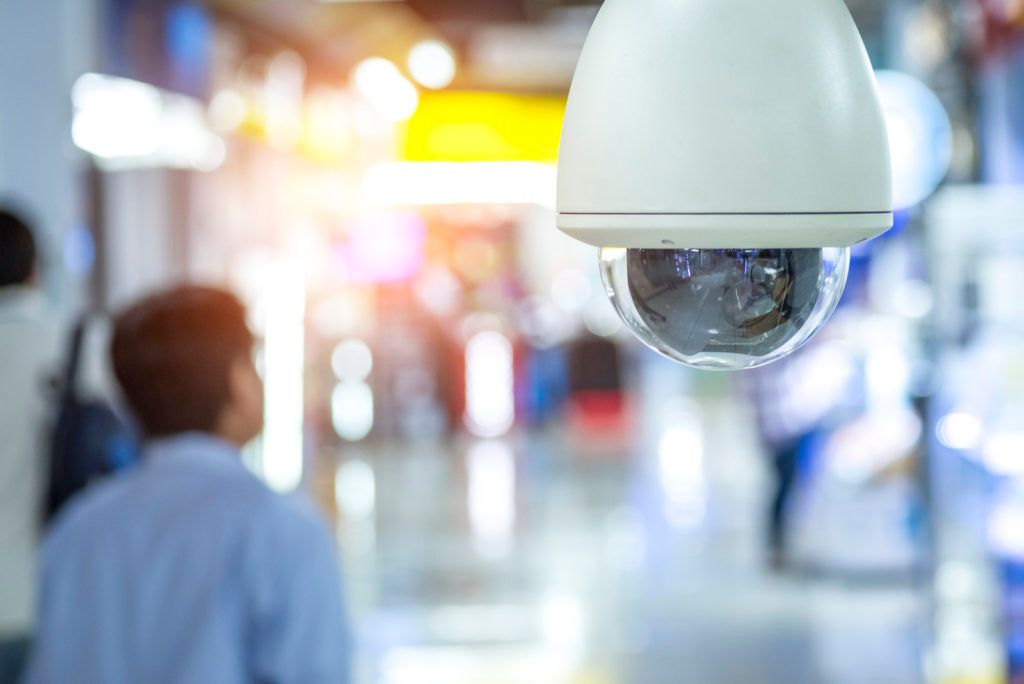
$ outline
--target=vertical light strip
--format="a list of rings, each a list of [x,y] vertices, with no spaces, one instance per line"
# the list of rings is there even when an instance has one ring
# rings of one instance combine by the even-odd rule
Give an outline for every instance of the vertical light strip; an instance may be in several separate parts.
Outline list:
[[[483,555],[490,557],[502,557],[512,547],[516,517],[516,486],[515,457],[511,446],[502,441],[490,440],[478,442],[471,446],[467,455],[468,485],[467,499],[469,518],[476,549]]]
[[[706,484],[704,466],[703,436],[700,424],[695,416],[679,416],[676,424],[669,427],[662,433],[658,448],[658,474],[664,493],[664,512],[669,523],[679,528],[695,528],[704,520],[706,505]]]
[[[513,427],[515,418],[513,348],[509,339],[498,331],[483,331],[474,335],[466,345],[466,409],[465,422],[470,432],[479,437],[490,438],[502,436]]]
[[[265,422],[262,465],[265,481],[275,490],[285,492],[293,490],[301,483],[303,470],[304,370],[304,335],[305,283],[303,270],[293,263],[279,262],[268,276],[264,292],[265,312],[264,364],[265,400]]]

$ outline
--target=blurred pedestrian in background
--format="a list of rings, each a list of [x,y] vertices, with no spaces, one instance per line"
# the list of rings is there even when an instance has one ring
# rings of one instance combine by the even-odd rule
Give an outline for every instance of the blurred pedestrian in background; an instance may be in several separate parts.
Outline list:
[[[818,406],[808,407],[803,399],[802,386],[806,385],[807,373],[814,370],[808,366],[806,349],[790,357],[751,372],[750,377],[759,436],[763,447],[770,459],[771,490],[766,509],[765,522],[765,538],[768,564],[773,571],[793,570],[793,551],[791,541],[793,504],[799,492],[801,466],[823,416],[831,406],[823,397]]]
[[[49,377],[55,372],[60,352],[60,338],[58,328],[38,288],[39,264],[37,243],[28,222],[11,211],[0,209],[0,379],[0,541],[0,684],[17,682],[28,651],[31,632],[36,570],[35,562],[45,470]]]
[[[111,351],[114,373],[147,441],[142,466],[93,488],[71,503],[57,520],[44,548],[38,630],[27,680],[31,683],[125,684],[175,682],[348,683],[351,641],[343,610],[340,575],[332,537],[316,513],[303,503],[274,494],[244,468],[239,450],[262,430],[262,385],[252,360],[253,340],[242,304],[230,293],[201,287],[182,287],[150,297],[124,312],[115,322]]]

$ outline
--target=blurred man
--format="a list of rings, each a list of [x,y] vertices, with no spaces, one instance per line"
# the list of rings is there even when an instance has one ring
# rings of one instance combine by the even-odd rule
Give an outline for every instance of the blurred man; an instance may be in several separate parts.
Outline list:
[[[115,322],[111,353],[114,371],[126,399],[148,440],[142,467],[87,492],[60,516],[44,548],[39,624],[27,681],[33,684],[160,684],[166,682],[251,682],[344,684],[349,681],[350,642],[343,611],[340,576],[331,536],[318,516],[303,504],[274,494],[244,468],[238,450],[262,430],[262,386],[252,360],[253,341],[242,304],[230,294],[207,288],[184,287],[151,297],[123,313]]]
[[[38,264],[36,241],[27,223],[12,212],[0,209],[0,550],[0,684],[7,684],[18,681],[28,649],[34,601],[35,558],[45,469],[47,388],[49,376],[55,372],[59,353],[59,334],[36,287]]]

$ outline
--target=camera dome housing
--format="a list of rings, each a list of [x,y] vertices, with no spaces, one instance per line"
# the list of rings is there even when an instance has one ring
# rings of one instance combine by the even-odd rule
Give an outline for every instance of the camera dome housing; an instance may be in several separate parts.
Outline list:
[[[643,343],[666,357],[687,365],[710,370],[740,370],[766,365],[801,347],[825,324],[839,303],[849,270],[850,248],[677,250],[612,248],[601,250],[601,271],[606,291],[624,322]]]
[[[599,13],[581,55],[567,104],[558,169],[557,227],[568,235],[603,249],[602,267],[610,295],[626,322],[648,344],[676,360],[701,367],[730,368],[758,366],[794,350],[824,324],[839,298],[847,274],[848,247],[880,235],[892,226],[892,174],[887,131],[874,76],[864,45],[843,0],[606,0]],[[736,271],[742,262],[780,278],[785,270],[788,301],[776,301],[777,329],[758,343],[739,334],[745,327],[709,324],[729,319],[729,287],[761,291],[751,271]],[[710,337],[697,353],[698,338],[684,334],[684,321],[705,326]],[[700,277],[685,276],[671,265],[680,258],[703,265]],[[661,321],[640,305],[658,298],[670,321]],[[800,304],[798,292],[816,283],[819,296]],[[753,296],[746,306],[772,307],[772,297]],[[727,289],[710,294],[713,282]],[[686,288],[696,288],[707,296],[698,297]]]

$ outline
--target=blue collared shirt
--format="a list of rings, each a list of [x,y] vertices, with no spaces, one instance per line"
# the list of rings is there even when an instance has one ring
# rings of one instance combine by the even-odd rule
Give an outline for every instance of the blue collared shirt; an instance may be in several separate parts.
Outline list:
[[[273,493],[245,469],[235,448],[205,435],[191,434],[152,443],[142,466],[85,494],[61,517],[45,544],[36,642],[27,684],[301,683],[306,684],[347,684],[350,680],[350,638],[344,614],[339,567],[331,534],[311,507]]]

